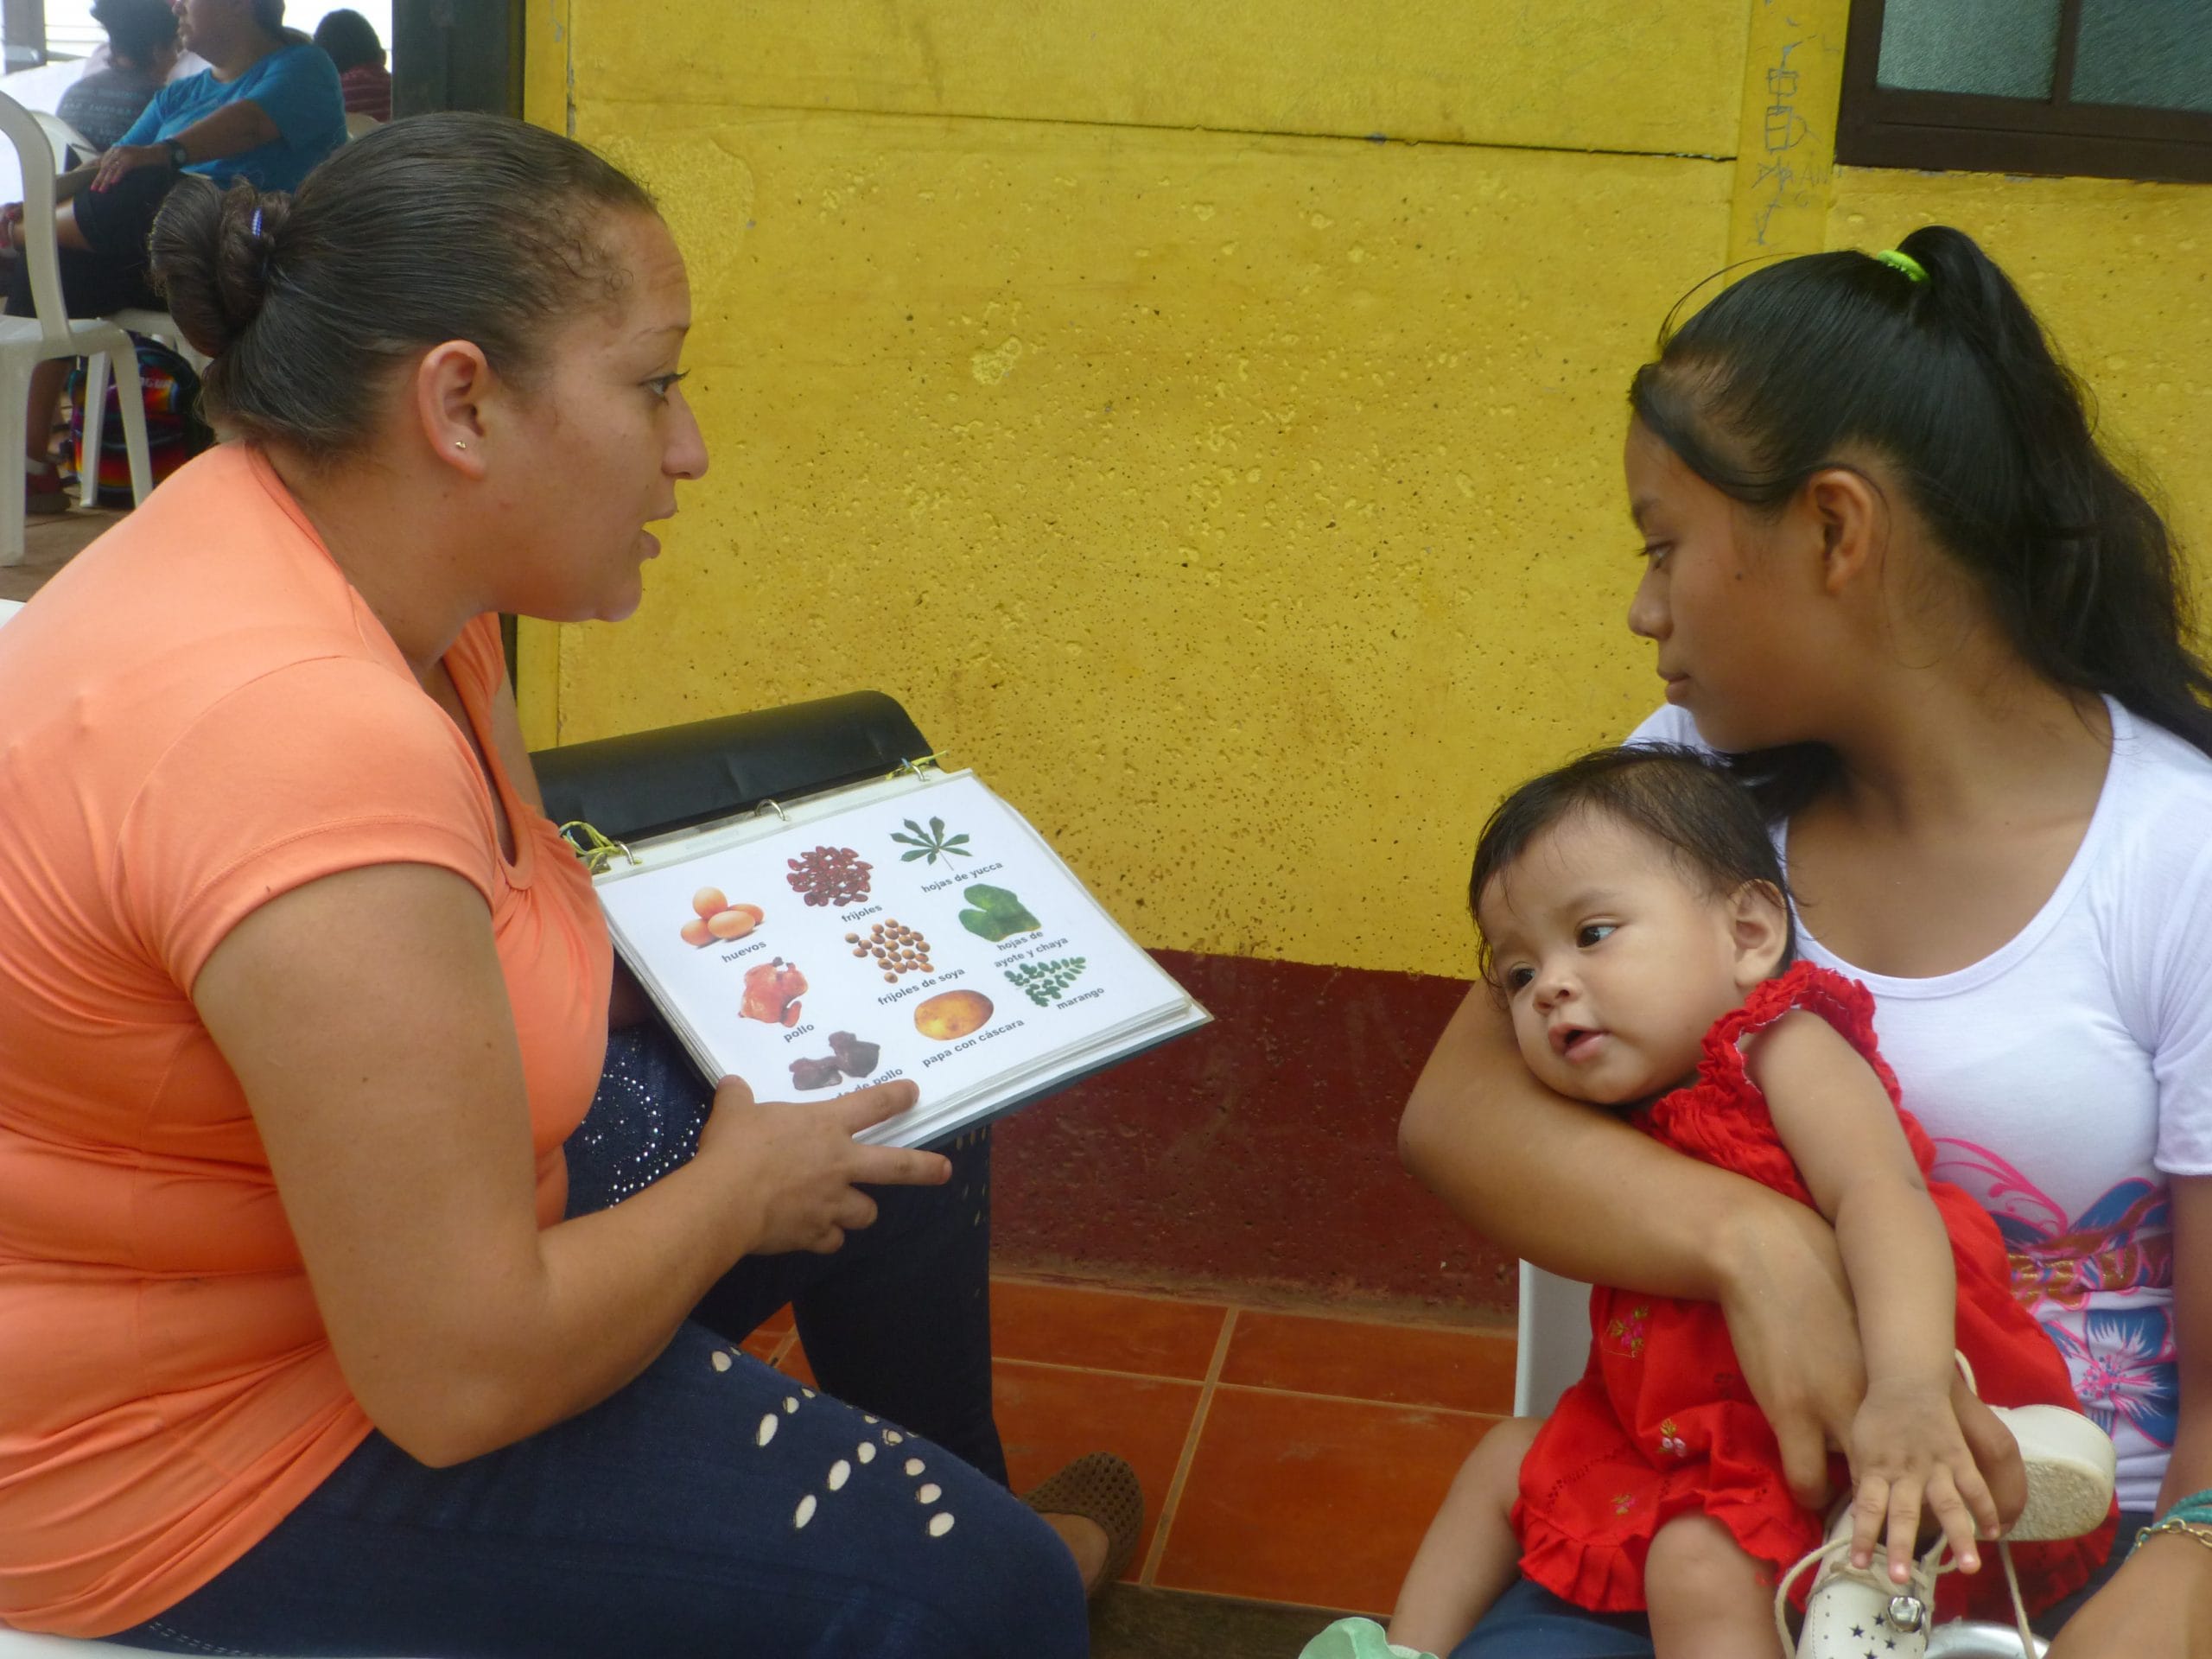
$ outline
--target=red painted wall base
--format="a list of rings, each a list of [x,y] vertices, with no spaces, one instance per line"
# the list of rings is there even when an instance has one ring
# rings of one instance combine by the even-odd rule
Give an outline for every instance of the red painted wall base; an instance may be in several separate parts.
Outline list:
[[[994,1255],[999,1268],[1169,1286],[1233,1286],[1239,1294],[1424,1304],[1443,1317],[1510,1316],[1515,1302],[1514,1260],[1460,1224],[1402,1170],[1395,1147],[1396,1119],[1432,1045],[1468,988],[1454,979],[1162,950],[1160,963],[1215,1015],[1215,1023],[1001,1122],[995,1144]]]

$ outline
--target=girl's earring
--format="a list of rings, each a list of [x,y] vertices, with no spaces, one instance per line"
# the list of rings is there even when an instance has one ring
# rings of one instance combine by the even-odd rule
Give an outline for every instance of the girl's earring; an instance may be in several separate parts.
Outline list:
[[[456,449],[465,450],[469,447],[465,440],[455,440],[454,446]]]

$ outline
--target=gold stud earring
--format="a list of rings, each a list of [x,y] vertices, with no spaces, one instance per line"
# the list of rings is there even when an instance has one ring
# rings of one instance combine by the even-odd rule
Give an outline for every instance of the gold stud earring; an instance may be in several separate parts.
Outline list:
[[[466,450],[468,447],[467,442],[461,440],[455,440],[454,446],[456,449]]]

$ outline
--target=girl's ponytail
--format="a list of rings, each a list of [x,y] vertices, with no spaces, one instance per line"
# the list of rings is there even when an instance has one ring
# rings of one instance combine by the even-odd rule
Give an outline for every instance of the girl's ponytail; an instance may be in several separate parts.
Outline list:
[[[1946,543],[1982,577],[1985,590],[2021,654],[2050,682],[2110,693],[2134,710],[2212,753],[2212,673],[2188,644],[2193,630],[2187,591],[2165,523],[2145,493],[2122,474],[2095,440],[2094,394],[2061,362],[2018,289],[1969,237],[1948,226],[1927,226],[1899,245],[1929,273],[1919,299],[1980,356],[2024,462],[2003,493],[1981,503],[1964,500],[1948,524],[1941,499],[1921,504]]]

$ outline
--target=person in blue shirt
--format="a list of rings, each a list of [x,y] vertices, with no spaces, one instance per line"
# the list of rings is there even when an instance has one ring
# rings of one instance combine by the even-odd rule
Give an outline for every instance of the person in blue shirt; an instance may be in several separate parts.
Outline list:
[[[332,60],[304,36],[283,29],[283,0],[180,0],[181,45],[208,60],[210,69],[162,88],[114,146],[92,163],[57,178],[56,227],[64,303],[72,316],[101,315],[127,307],[160,308],[161,302],[149,286],[147,244],[155,213],[181,172],[199,174],[223,187],[242,178],[260,190],[291,191],[346,137],[341,90]],[[26,429],[27,510],[55,512],[70,505],[47,450],[67,364],[56,360],[41,364],[33,375]],[[27,266],[17,259],[7,273],[6,310],[28,316],[33,310]],[[23,245],[19,204],[3,216],[12,245]]]

